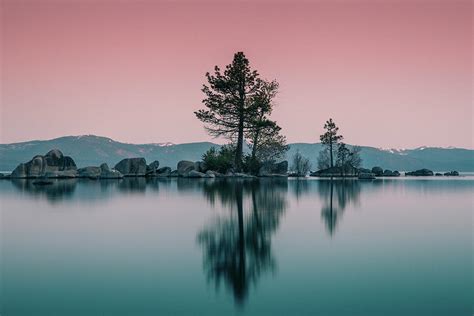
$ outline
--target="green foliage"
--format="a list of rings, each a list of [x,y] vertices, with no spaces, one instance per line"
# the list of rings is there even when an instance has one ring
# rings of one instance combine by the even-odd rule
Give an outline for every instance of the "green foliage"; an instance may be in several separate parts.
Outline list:
[[[203,154],[202,159],[206,166],[210,170],[217,171],[221,173],[225,173],[233,167],[235,152],[235,146],[231,145],[224,145],[218,151],[215,147],[211,147],[207,152]]]
[[[262,161],[257,158],[253,157],[251,156],[253,155],[245,155],[244,157],[243,170],[246,173],[257,175],[259,170],[262,165]]]
[[[304,157],[303,157],[299,151],[297,151],[295,155],[293,157],[293,162],[292,169],[296,174],[296,176],[303,177],[307,175],[310,170],[311,166],[310,160]]]

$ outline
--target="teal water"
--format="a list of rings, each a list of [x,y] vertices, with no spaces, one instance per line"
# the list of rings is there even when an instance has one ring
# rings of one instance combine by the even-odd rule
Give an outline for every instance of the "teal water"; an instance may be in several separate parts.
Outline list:
[[[474,179],[467,177],[455,179],[390,179],[367,182],[354,180],[336,181],[311,179],[245,180],[127,179],[119,181],[61,180],[50,186],[36,187],[29,181],[0,181],[0,265],[0,315],[340,315],[473,315],[473,211]]]

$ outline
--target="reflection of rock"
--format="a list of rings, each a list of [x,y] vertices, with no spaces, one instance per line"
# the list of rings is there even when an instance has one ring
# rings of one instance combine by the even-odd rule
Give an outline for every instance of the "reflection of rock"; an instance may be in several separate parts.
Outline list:
[[[145,177],[127,177],[122,179],[119,183],[118,188],[120,191],[131,192],[131,193],[138,192],[145,192],[146,190],[146,185],[147,181]]]
[[[72,198],[76,188],[77,179],[75,179],[49,180],[53,183],[46,185],[39,185],[32,183],[38,180],[20,179],[12,179],[12,183],[16,188],[22,192],[25,192],[34,196],[41,196],[46,197],[47,201],[54,202],[60,201],[66,199]]]
[[[143,158],[126,158],[117,163],[114,168],[115,169],[120,172],[123,176],[130,177],[144,176],[146,175],[147,167],[146,160]]]
[[[21,164],[15,168],[11,175],[12,178],[34,178],[41,177],[66,178],[75,177],[77,168],[75,163],[71,157],[64,156],[61,151],[55,149],[50,151],[45,156],[38,155],[28,162]]]
[[[270,162],[264,163],[260,168],[258,174],[258,175],[263,177],[268,176],[287,176],[288,168],[288,161],[283,161],[278,163]]]
[[[432,171],[428,169],[421,169],[419,170],[418,170],[410,172],[406,172],[405,175],[408,176],[432,176],[434,175],[433,171]]]
[[[243,304],[247,296],[251,285],[255,285],[263,273],[274,271],[276,264],[271,245],[271,237],[278,228],[280,219],[286,207],[287,181],[282,182],[249,180],[245,179],[216,179],[215,181],[195,182],[201,184],[205,195],[212,204],[219,200],[226,211],[223,217],[217,217],[214,222],[199,233],[197,239],[203,248],[204,266],[208,279],[218,286],[222,283],[231,290],[237,304]]]

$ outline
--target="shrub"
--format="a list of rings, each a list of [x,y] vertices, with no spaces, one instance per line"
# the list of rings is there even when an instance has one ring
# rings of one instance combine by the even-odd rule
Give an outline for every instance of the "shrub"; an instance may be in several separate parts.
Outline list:
[[[206,166],[208,170],[219,171],[217,172],[225,173],[232,168],[234,160],[235,154],[235,147],[231,145],[223,145],[218,151],[215,147],[211,147],[207,152],[203,154],[202,159]]]

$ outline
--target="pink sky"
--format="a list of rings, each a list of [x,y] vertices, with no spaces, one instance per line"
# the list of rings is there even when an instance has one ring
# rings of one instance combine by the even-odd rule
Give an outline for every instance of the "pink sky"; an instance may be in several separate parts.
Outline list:
[[[472,148],[473,126],[472,91],[472,2],[451,0],[439,1],[279,1],[170,1],[54,0],[0,0],[1,4],[1,143],[50,138],[67,135],[93,134],[111,137],[120,141],[139,143],[172,141],[176,143],[211,140],[192,112],[202,107],[204,74],[217,64],[222,66],[230,62],[235,51],[244,51],[254,67],[267,79],[278,79],[281,88],[273,118],[279,123],[290,142],[317,142],[325,120],[332,116],[348,143],[381,147],[452,146]]]

